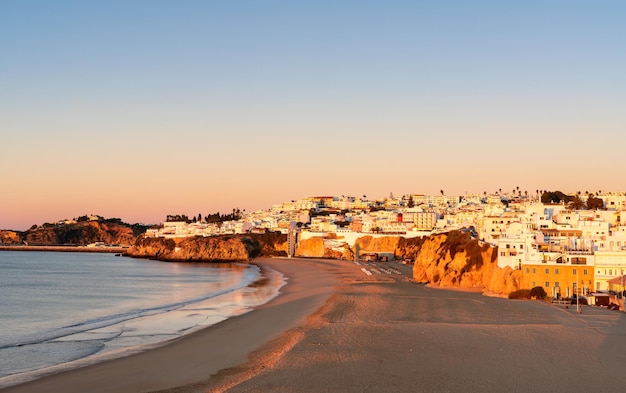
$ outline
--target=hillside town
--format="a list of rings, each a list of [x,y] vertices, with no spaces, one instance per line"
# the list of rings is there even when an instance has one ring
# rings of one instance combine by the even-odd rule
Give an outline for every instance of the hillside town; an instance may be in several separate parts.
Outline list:
[[[592,295],[596,293],[623,294],[626,277],[626,192],[609,192],[561,194],[561,201],[551,193],[537,190],[533,195],[515,189],[509,193],[496,192],[488,194],[445,195],[443,191],[438,195],[412,194],[372,201],[365,196],[322,196],[305,198],[275,205],[266,210],[243,214],[241,220],[208,223],[203,220],[166,222],[162,225],[148,229],[145,236],[164,237],[208,236],[274,231],[290,234],[297,233],[297,239],[336,234],[335,238],[351,245],[358,238],[366,235],[375,237],[388,236],[418,237],[464,228],[471,230],[475,238],[498,247],[498,267],[523,271],[521,287],[529,288],[540,286],[553,298],[568,298],[574,295]]]

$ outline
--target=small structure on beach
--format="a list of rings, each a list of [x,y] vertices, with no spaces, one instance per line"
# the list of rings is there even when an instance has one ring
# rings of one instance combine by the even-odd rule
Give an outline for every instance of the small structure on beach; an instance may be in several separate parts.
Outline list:
[[[587,295],[587,296],[589,304],[592,304],[596,306],[601,306],[606,307],[609,305],[610,301],[610,295],[607,293],[598,292],[594,292]]]

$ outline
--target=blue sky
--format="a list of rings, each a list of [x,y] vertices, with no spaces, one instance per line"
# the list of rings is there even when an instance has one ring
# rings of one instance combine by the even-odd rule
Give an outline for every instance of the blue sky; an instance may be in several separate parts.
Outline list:
[[[410,193],[477,193],[499,189],[625,190],[623,148],[626,143],[626,22],[625,1],[396,1],[374,2],[346,1],[4,1],[0,3],[0,126],[2,141],[0,148],[4,194],[0,203],[0,228],[17,227],[90,213],[121,217],[129,221],[159,222],[168,214],[268,208],[273,203],[319,194],[367,195],[373,198]]]

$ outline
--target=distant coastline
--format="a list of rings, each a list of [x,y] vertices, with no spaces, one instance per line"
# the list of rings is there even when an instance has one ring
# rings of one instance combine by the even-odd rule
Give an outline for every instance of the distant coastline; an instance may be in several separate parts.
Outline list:
[[[33,251],[56,252],[81,252],[104,253],[125,253],[128,247],[114,246],[104,246],[100,247],[90,246],[79,246],[61,245],[57,246],[51,245],[0,245],[0,251]]]

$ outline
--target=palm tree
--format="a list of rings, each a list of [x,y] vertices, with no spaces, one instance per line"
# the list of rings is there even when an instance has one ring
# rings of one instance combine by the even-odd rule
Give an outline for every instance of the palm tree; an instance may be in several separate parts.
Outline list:
[[[585,206],[585,204],[580,197],[581,196],[576,195],[573,199],[569,204],[568,207],[572,210],[580,210],[584,208]]]

